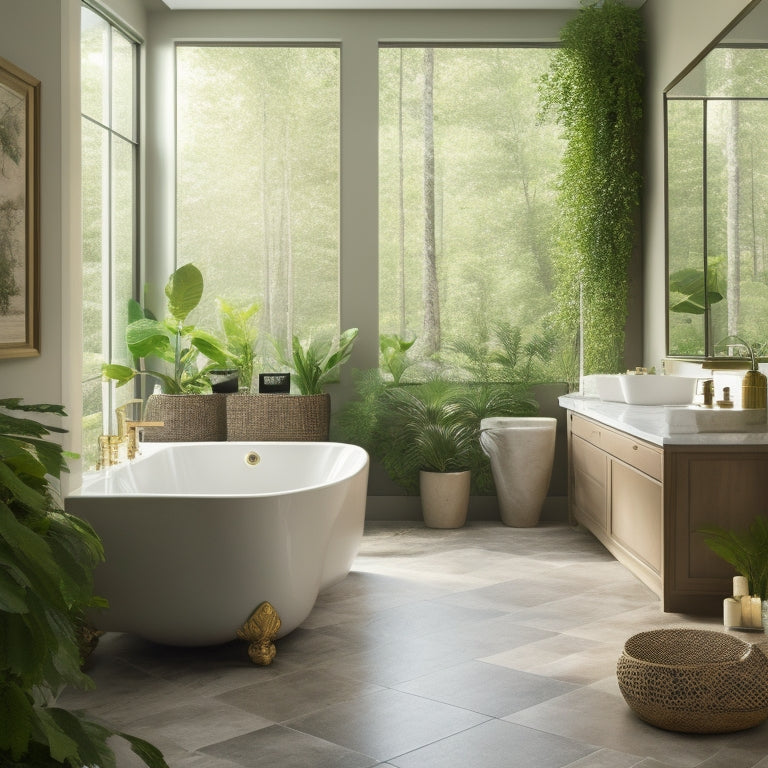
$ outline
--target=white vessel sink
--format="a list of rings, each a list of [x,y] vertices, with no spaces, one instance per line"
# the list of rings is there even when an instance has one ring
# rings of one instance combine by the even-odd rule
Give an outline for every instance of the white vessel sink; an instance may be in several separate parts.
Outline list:
[[[695,393],[697,379],[693,377],[649,375],[617,375],[626,404],[638,405],[686,405],[692,403]]]
[[[598,395],[602,401],[616,402],[625,402],[619,379],[617,375],[594,375],[593,377],[596,387]]]

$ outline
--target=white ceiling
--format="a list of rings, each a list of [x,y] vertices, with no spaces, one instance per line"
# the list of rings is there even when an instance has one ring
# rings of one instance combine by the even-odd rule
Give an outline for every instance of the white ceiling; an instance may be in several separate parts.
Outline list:
[[[162,0],[171,10],[245,10],[268,9],[321,9],[370,10],[405,9],[420,10],[427,9],[470,10],[493,9],[545,10],[577,9],[581,7],[580,0]],[[646,0],[624,0],[625,4],[634,7],[640,7]]]

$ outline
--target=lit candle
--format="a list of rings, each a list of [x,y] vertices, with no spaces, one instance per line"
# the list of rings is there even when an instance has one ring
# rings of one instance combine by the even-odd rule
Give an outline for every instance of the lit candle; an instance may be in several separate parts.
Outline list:
[[[733,597],[729,597],[724,600],[723,605],[723,622],[725,627],[737,627],[741,626],[742,609],[740,600]]]
[[[758,597],[751,597],[751,626],[755,628],[760,628],[762,625],[762,600]]]
[[[733,597],[739,597],[749,594],[748,587],[748,583],[746,577],[740,575],[733,577]]]

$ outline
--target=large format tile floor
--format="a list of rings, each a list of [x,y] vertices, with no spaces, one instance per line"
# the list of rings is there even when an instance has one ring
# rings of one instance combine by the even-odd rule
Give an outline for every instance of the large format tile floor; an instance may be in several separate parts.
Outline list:
[[[253,667],[247,659],[245,643],[202,649],[163,648],[123,634],[105,635],[88,667],[97,689],[89,692],[67,691],[60,701],[159,745],[172,768],[352,768],[387,765],[403,768],[619,768],[768,768],[768,724],[731,735],[697,736],[664,732],[638,721],[625,705],[616,683],[615,664],[625,639],[639,630],[681,624],[722,630],[717,621],[697,622],[687,616],[663,614],[655,597],[584,531],[560,524],[519,530],[484,521],[455,531],[428,530],[416,524],[370,524],[352,572],[343,582],[326,591],[303,626],[278,642],[278,656],[271,667]],[[125,756],[120,765],[139,765],[133,756]]]

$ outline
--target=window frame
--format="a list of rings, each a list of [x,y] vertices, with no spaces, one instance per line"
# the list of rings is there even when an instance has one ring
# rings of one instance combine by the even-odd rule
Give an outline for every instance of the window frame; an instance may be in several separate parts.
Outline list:
[[[84,113],[81,104],[80,115],[81,129],[87,123],[98,128],[106,140],[102,194],[102,218],[106,221],[101,242],[102,260],[101,355],[104,363],[113,361],[116,349],[114,335],[115,318],[128,308],[115,306],[113,299],[115,264],[114,163],[114,143],[116,139],[124,142],[131,152],[132,172],[131,202],[132,206],[130,247],[131,257],[131,298],[138,298],[140,294],[141,266],[141,242],[142,222],[141,218],[142,180],[141,168],[142,152],[142,52],[144,41],[107,9],[93,0],[80,0],[81,25],[84,11],[88,11],[105,22],[108,33],[108,50],[105,81],[106,121]],[[117,34],[132,47],[132,66],[131,129],[134,136],[127,136],[114,125],[113,82],[113,67],[114,41]],[[104,435],[113,432],[116,426],[115,408],[135,396],[136,388],[128,387],[117,393],[113,382],[101,382],[101,430]],[[84,393],[87,384],[97,381],[97,376],[81,374],[81,384]],[[84,439],[82,449],[83,457],[90,458],[95,448]],[[85,424],[86,419],[94,416],[96,412],[86,412],[82,410],[83,438],[89,436]],[[81,144],[81,166],[84,157]]]

